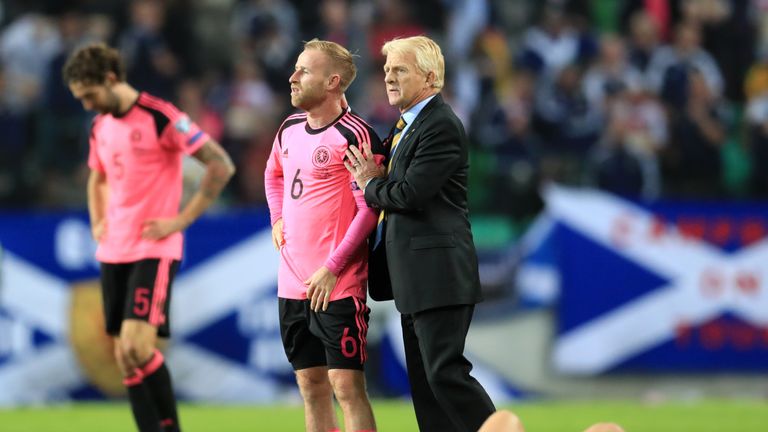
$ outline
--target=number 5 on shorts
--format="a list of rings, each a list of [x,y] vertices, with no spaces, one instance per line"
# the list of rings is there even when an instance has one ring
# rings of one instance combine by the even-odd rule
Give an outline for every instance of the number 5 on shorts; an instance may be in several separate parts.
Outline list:
[[[148,314],[150,307],[149,292],[149,288],[136,288],[134,295],[134,305],[133,312],[138,316],[145,316]]]

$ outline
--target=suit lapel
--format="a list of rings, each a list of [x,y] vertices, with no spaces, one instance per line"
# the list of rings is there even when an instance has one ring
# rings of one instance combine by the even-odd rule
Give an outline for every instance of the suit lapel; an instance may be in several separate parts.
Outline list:
[[[418,115],[411,126],[407,130],[405,135],[401,138],[394,155],[392,163],[392,169],[393,171],[400,158],[408,149],[415,135],[419,130],[425,119],[429,117],[435,107],[443,103],[442,96],[438,93],[422,110]]]

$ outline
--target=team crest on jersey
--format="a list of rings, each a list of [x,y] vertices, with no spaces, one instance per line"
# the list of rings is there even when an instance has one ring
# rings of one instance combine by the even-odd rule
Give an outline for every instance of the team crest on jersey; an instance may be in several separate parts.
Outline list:
[[[130,139],[133,142],[138,142],[141,140],[142,136],[141,131],[137,129],[135,129],[131,132]]]
[[[175,129],[184,134],[190,133],[189,132],[191,128],[191,123],[188,117],[183,117],[177,121],[174,125]]]
[[[314,152],[312,158],[312,162],[314,166],[319,168],[327,166],[331,160],[331,154],[329,149],[324,146],[319,146]]]

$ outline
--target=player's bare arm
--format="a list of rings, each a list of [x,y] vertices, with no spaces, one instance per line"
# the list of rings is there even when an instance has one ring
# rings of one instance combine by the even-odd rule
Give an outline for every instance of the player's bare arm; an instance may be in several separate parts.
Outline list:
[[[206,166],[206,171],[197,191],[177,217],[166,219],[154,219],[145,221],[142,233],[143,238],[156,239],[161,239],[175,232],[184,230],[196,220],[218,197],[235,172],[235,166],[226,151],[215,141],[209,140],[197,151],[192,155]]]
[[[87,187],[89,217],[90,215],[92,237],[95,241],[99,242],[107,230],[106,210],[108,188],[105,174],[96,170],[92,170],[89,176]]]
[[[228,154],[217,142],[210,140],[192,155],[207,167],[206,173],[201,182],[198,192],[204,198],[212,202],[219,196],[221,192],[235,172],[235,167],[231,159]]]

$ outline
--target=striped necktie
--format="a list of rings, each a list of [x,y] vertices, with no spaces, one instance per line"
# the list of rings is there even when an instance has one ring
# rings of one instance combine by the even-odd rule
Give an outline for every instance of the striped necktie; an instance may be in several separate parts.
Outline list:
[[[400,117],[395,127],[392,142],[389,159],[387,167],[387,174],[391,169],[395,151],[400,141],[403,130],[407,124],[404,119]],[[374,242],[374,249],[377,248],[382,238],[384,226],[386,219],[386,213],[385,209],[380,212],[376,229],[376,234]]]
[[[407,124],[402,117],[400,117],[395,127],[390,154],[390,158],[388,163],[387,172],[391,170],[393,158],[397,145],[398,147],[403,130]]]

